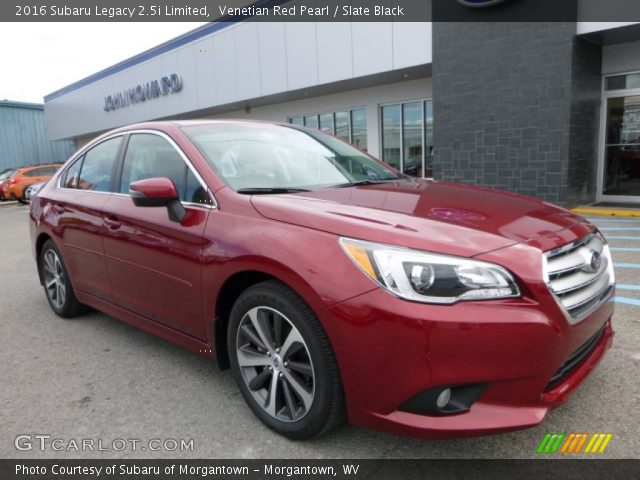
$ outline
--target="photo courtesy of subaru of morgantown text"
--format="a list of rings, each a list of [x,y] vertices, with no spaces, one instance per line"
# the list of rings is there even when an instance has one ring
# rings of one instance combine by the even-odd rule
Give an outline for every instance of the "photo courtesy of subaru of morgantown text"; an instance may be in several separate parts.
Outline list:
[[[221,367],[230,367],[241,392],[252,411],[270,428],[290,438],[305,439],[323,434],[345,418],[355,424],[403,435],[428,438],[480,435],[529,427],[542,422],[548,410],[563,403],[603,357],[612,342],[614,271],[607,241],[594,225],[564,209],[525,196],[407,176],[336,137],[314,129],[287,124],[247,121],[177,121],[139,124],[110,131],[78,151],[31,200],[29,217],[34,258],[47,300],[55,313],[65,318],[80,315],[89,306],[197,352],[214,356]]]

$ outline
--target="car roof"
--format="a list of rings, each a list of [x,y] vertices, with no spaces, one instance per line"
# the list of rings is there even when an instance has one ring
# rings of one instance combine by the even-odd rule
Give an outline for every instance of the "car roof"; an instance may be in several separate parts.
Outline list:
[[[233,119],[191,119],[187,120],[177,120],[153,121],[138,123],[120,127],[105,133],[101,137],[107,136],[116,133],[125,133],[132,130],[155,129],[163,131],[190,126],[214,125],[233,124],[262,125],[275,125],[292,126],[289,123],[263,120]]]

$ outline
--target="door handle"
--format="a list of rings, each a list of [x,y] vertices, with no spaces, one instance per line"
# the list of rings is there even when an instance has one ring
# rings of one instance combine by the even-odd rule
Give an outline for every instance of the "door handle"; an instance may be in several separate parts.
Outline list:
[[[120,228],[121,227],[121,223],[118,219],[118,218],[112,215],[110,215],[104,218],[104,222],[107,227],[112,230],[116,230]]]

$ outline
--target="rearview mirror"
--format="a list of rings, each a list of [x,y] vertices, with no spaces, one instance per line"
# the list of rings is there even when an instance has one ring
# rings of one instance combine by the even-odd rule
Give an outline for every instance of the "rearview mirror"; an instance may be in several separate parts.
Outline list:
[[[180,201],[178,193],[174,183],[171,179],[164,177],[157,177],[137,181],[130,184],[130,195],[135,205],[139,207],[155,207],[166,206],[170,220],[178,223],[182,221],[186,214],[185,210]]]

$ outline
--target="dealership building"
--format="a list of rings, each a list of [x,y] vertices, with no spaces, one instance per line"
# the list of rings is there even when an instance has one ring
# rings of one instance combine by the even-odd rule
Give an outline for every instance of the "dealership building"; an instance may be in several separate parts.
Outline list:
[[[568,206],[595,202],[640,203],[640,23],[598,23],[583,21],[577,8],[575,21],[555,22],[351,22],[220,22],[206,25],[45,96],[46,128],[51,139],[73,139],[78,147],[113,127],[156,119],[219,118],[263,119],[304,125],[328,131],[364,149],[409,174],[497,188],[530,195]]]

